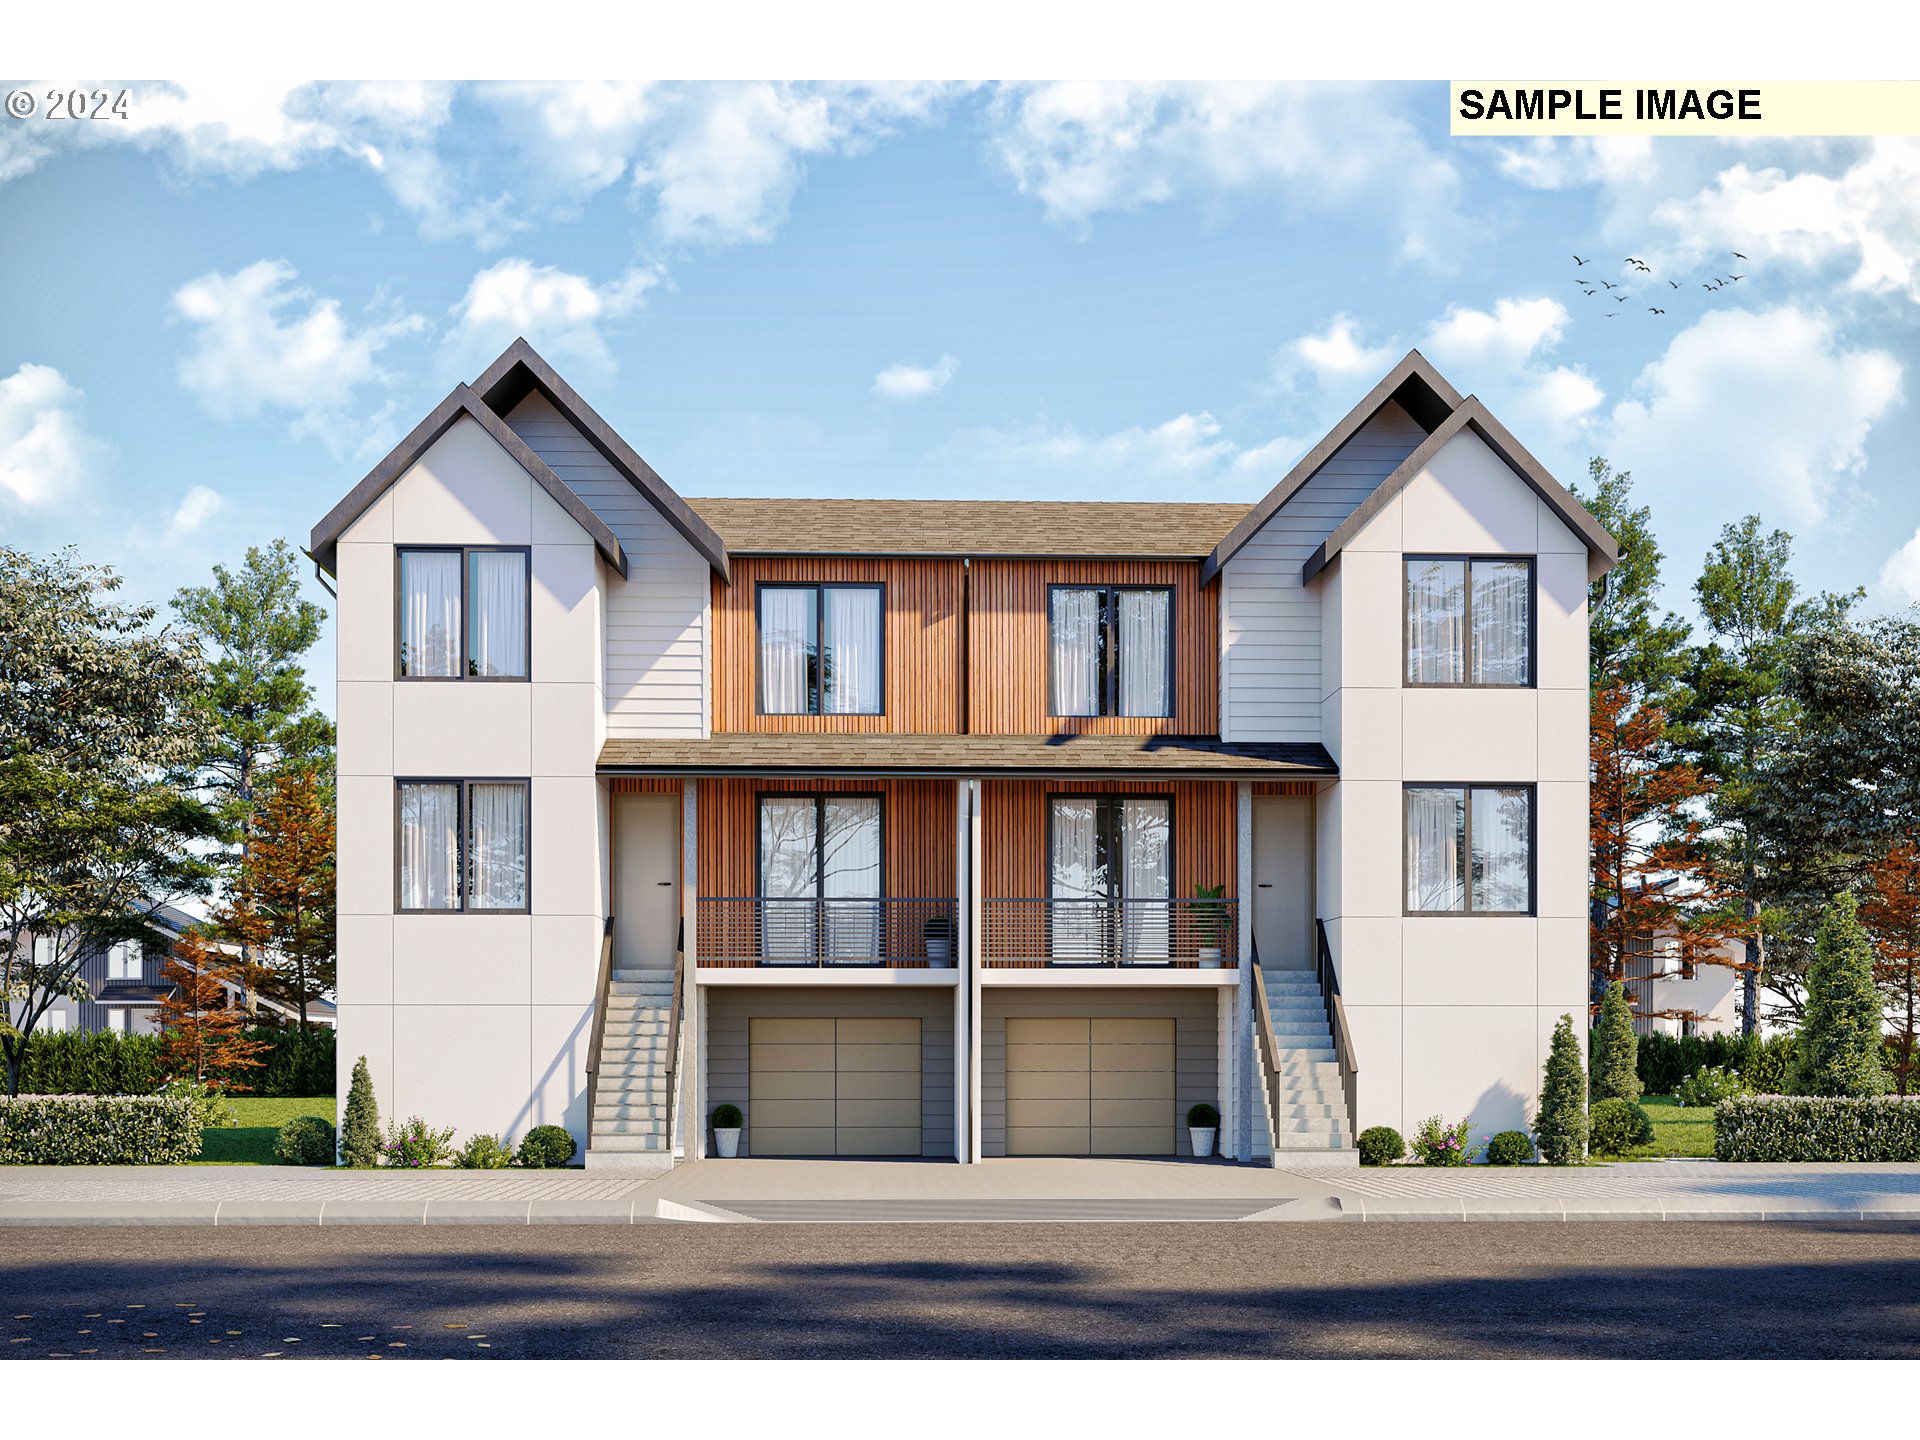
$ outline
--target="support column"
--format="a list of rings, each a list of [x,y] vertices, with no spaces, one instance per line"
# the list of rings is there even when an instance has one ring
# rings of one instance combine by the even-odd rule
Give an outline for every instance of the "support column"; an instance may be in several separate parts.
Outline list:
[[[967,1086],[969,1095],[968,1162],[977,1164],[982,1158],[980,1111],[981,1084],[982,986],[984,948],[982,894],[985,879],[982,867],[982,797],[980,781],[975,779],[964,782],[967,794],[966,846],[969,887],[963,902],[969,911],[967,968],[968,1054]]]
[[[958,980],[953,990],[954,1056],[953,1064],[954,1156],[957,1163],[968,1163],[971,1152],[972,1087],[969,1081],[971,1070],[970,1024],[971,936],[969,821],[967,781],[956,781],[955,838],[955,868],[956,927],[953,939],[953,954]]]
[[[689,778],[682,780],[681,823],[681,873],[683,994],[682,1005],[681,1087],[685,1100],[682,1117],[684,1155],[690,1160],[707,1158],[707,1099],[704,995],[695,980],[698,959],[697,936],[698,867],[697,860],[698,780]]]
[[[1253,847],[1253,808],[1252,783],[1237,782],[1236,828],[1239,964],[1234,1023],[1234,1126],[1234,1157],[1242,1163],[1251,1163],[1253,1156],[1253,1043],[1252,1030],[1254,1006],[1252,965],[1256,887]]]

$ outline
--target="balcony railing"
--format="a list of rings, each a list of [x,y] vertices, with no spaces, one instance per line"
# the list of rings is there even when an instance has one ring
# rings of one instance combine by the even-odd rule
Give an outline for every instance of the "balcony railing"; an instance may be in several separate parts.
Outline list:
[[[1159,965],[1192,968],[1209,959],[1238,963],[1237,902],[1229,899],[1150,899],[1086,900],[1014,898],[983,900],[984,963],[990,967]]]
[[[698,901],[698,964],[704,966],[885,967],[920,968],[955,964],[957,904],[952,898],[837,898],[701,897]]]

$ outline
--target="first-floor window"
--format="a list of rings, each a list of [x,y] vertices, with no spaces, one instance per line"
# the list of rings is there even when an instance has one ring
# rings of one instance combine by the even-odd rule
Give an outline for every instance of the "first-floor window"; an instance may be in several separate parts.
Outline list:
[[[1533,908],[1533,790],[1531,786],[1463,785],[1422,785],[1406,786],[1406,908],[1409,913],[1530,913]]]
[[[423,780],[398,782],[399,845],[398,908],[403,911],[525,911],[528,907],[528,783],[523,780]]]
[[[1169,910],[1163,902],[1171,897],[1173,854],[1171,799],[1147,796],[1059,796],[1051,801],[1049,824],[1049,898],[1051,902],[1051,954],[1056,958],[1094,959],[1121,956],[1166,956],[1169,952]]]
[[[762,950],[767,957],[870,959],[882,954],[882,837],[882,805],[877,795],[762,795],[759,807]]]

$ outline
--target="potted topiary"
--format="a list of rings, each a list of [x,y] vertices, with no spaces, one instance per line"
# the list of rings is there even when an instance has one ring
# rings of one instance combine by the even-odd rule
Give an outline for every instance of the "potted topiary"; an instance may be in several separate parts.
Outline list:
[[[1198,956],[1200,968],[1225,968],[1222,943],[1227,927],[1228,912],[1223,900],[1226,887],[1224,883],[1213,885],[1196,885],[1194,891],[1197,902],[1192,908],[1195,931],[1199,942]]]
[[[736,1158],[743,1122],[743,1115],[739,1107],[731,1103],[723,1103],[714,1109],[711,1117],[719,1158]]]
[[[924,922],[923,933],[926,956],[933,968],[945,968],[953,963],[954,924],[951,918],[943,912],[931,916]]]
[[[1190,1107],[1187,1118],[1193,1154],[1197,1158],[1207,1158],[1213,1155],[1218,1133],[1219,1117],[1217,1109],[1210,1104],[1202,1102]]]

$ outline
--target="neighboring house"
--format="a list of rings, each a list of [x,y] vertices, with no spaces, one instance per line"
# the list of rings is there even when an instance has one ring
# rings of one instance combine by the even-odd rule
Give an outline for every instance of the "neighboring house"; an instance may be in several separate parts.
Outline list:
[[[1641,947],[1627,958],[1624,986],[1634,1009],[1635,1033],[1681,1037],[1739,1033],[1741,977],[1737,966],[1744,954],[1744,940],[1726,940],[1716,949],[1721,960],[1683,960],[1676,940],[1666,937]]]
[[[1224,1155],[1350,1161],[1358,1128],[1466,1115],[1483,1131],[1525,1122],[1556,1018],[1587,1004],[1587,584],[1615,559],[1613,541],[1477,401],[1411,353],[1258,505],[681,498],[522,340],[431,414],[314,529],[311,551],[338,584],[340,1066],[367,1055],[382,1108],[475,1132],[567,1125],[593,1165],[659,1166],[709,1153],[711,1108],[732,1101],[746,1113],[742,1154],[779,1155],[1188,1154],[1187,1108],[1218,1106]]]
[[[85,1001],[61,1000],[48,1007],[36,1027],[36,1033],[116,1031],[120,1033],[149,1034],[158,1033],[158,1005],[174,988],[162,976],[177,940],[201,921],[196,917],[171,905],[160,905],[147,918],[156,938],[150,941],[132,940],[89,946],[82,956],[80,974],[91,997]],[[298,1025],[298,1009],[257,994],[252,998],[263,1024]],[[333,1004],[323,1000],[309,1006],[308,1023],[331,1026],[336,1018]],[[247,1003],[242,988],[229,984],[230,1003]],[[30,937],[29,943],[45,948],[47,937]]]

